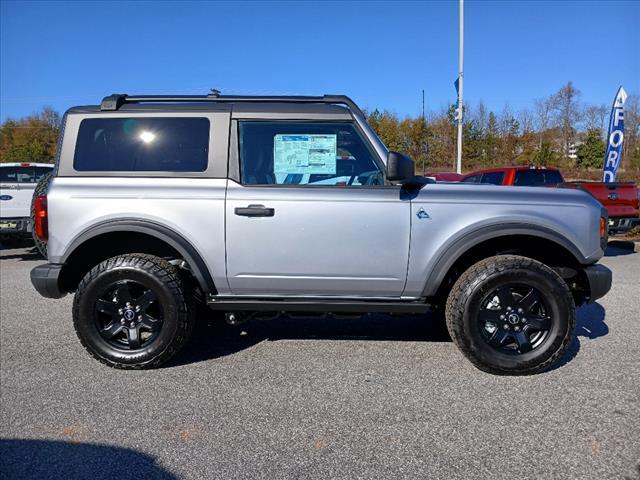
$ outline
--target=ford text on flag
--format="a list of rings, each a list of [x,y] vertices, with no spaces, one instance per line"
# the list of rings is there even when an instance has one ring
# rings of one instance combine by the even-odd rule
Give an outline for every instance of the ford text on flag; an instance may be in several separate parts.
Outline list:
[[[607,138],[607,146],[603,169],[603,182],[615,182],[617,172],[620,162],[624,137],[624,116],[623,109],[627,96],[624,89],[620,87],[617,93],[612,107]]]

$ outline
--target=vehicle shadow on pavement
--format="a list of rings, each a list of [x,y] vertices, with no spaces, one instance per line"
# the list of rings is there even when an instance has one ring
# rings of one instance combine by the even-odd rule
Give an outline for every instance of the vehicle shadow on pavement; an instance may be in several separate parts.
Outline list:
[[[191,341],[166,367],[188,364],[226,356],[242,351],[264,341],[291,340],[353,340],[376,341],[414,341],[447,342],[451,341],[444,323],[433,318],[430,314],[420,315],[389,315],[375,314],[359,316],[326,317],[297,315],[279,315],[275,318],[265,319],[255,318],[237,326],[226,325],[222,319],[214,319],[215,313],[211,315],[199,318]]]
[[[135,450],[105,445],[62,441],[42,440],[0,439],[0,477],[4,479],[39,480],[83,480],[87,479],[98,480],[116,479],[120,480],[137,479],[177,480],[176,476],[170,473],[158,465],[153,457]]]
[[[605,322],[606,311],[599,303],[585,304],[577,310],[576,321],[575,335],[568,349],[563,356],[551,369],[551,371],[566,364],[575,358],[580,350],[581,342],[580,337],[590,339],[595,339],[609,334],[609,329]]]
[[[15,249],[14,247],[8,248],[10,247],[0,246],[0,260],[18,259],[22,261],[44,260],[44,258],[35,247],[30,248],[26,249]]]
[[[635,242],[631,241],[615,240],[609,242],[607,248],[605,252],[605,257],[621,256],[635,254]]]

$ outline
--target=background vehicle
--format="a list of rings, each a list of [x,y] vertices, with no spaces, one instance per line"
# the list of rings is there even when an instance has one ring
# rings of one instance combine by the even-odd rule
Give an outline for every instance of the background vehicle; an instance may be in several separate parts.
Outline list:
[[[230,324],[260,312],[370,312],[421,313],[433,307],[444,316],[454,342],[473,364],[484,370],[502,374],[532,374],[548,368],[565,351],[574,333],[576,305],[597,299],[611,288],[611,271],[597,263],[606,244],[606,213],[593,197],[575,189],[511,189],[436,182],[415,175],[412,159],[386,150],[355,103],[346,96],[300,97],[233,97],[216,95],[183,97],[113,95],[105,98],[100,106],[71,108],[66,114],[56,174],[46,195],[36,197],[34,228],[41,240],[48,240],[48,263],[32,269],[31,281],[40,294],[54,299],[74,291],[73,322],[81,343],[96,359],[117,368],[145,368],[163,364],[185,344],[193,328],[197,303],[225,313]],[[345,177],[367,181],[345,182]]]
[[[499,185],[522,186],[555,186],[565,181],[557,168],[553,167],[519,166],[512,167],[504,167],[477,171],[464,175],[459,182],[468,183],[481,183]]]
[[[465,175],[460,181],[466,183],[485,183],[499,185],[522,186],[540,186],[578,189],[588,192],[594,197],[606,208],[609,219],[609,234],[624,233],[640,222],[640,212],[639,208],[640,191],[635,183],[571,182],[565,182],[559,170],[554,167],[519,166],[517,167],[505,167],[478,171]]]
[[[50,164],[40,163],[1,163],[0,168],[0,239],[4,240],[31,237],[32,233],[32,227],[30,212],[33,194],[37,184],[43,176],[52,171],[54,166]]]
[[[432,173],[426,173],[424,176],[432,179],[438,182],[458,182],[465,176],[454,172],[434,172]]]
[[[610,234],[624,234],[636,225],[640,225],[640,191],[636,183],[631,182],[619,183],[589,182],[567,182],[558,186],[565,188],[580,189],[586,191],[595,197],[607,210],[609,218],[609,224],[608,226]]]

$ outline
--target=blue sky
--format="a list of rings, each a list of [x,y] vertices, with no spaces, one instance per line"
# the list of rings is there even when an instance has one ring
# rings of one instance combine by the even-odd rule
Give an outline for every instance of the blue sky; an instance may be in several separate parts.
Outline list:
[[[302,3],[114,2],[24,2],[2,1],[0,33],[0,119],[30,114],[46,103],[61,111],[72,105],[97,103],[105,95],[113,92],[142,93],[206,93],[211,86],[230,94],[303,94],[346,93],[364,107],[388,109],[402,115],[415,115],[421,110],[421,90],[425,90],[427,109],[437,110],[456,99],[453,83],[457,75],[458,49],[458,2],[314,2]],[[533,99],[553,93],[570,79],[581,91],[584,102],[610,104],[620,83],[630,92],[640,94],[640,1],[466,2],[465,10],[465,99],[474,105],[481,99],[491,108],[501,110],[506,101],[515,109],[532,104]]]

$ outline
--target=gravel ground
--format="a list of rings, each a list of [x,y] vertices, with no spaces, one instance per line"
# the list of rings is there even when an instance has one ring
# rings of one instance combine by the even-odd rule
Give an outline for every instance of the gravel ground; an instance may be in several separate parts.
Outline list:
[[[38,296],[29,283],[28,271],[41,261],[27,248],[0,251],[1,369],[0,478],[23,479],[164,479],[317,478],[372,479],[425,478],[640,479],[640,300],[640,254],[630,249],[611,247],[602,262],[614,270],[614,289],[601,301],[579,309],[577,336],[559,367],[534,377],[497,377],[476,370],[459,353],[446,335],[425,317],[372,316],[346,320],[288,319],[249,322],[237,328],[202,322],[191,345],[169,366],[154,371],[124,372],[108,368],[91,359],[76,339],[70,319],[72,297],[51,301]]]

